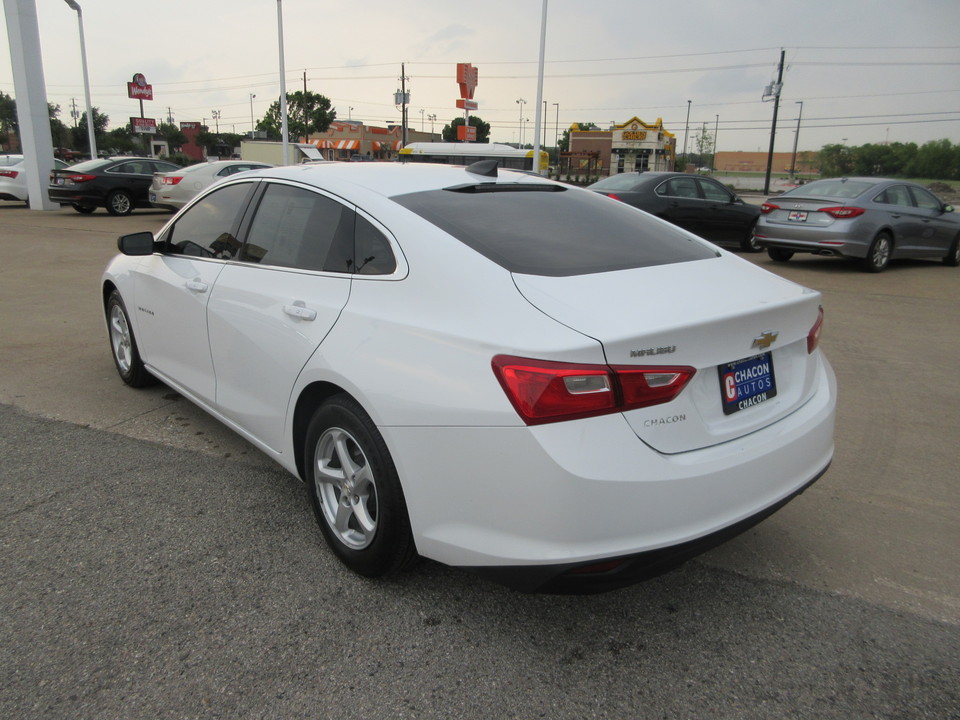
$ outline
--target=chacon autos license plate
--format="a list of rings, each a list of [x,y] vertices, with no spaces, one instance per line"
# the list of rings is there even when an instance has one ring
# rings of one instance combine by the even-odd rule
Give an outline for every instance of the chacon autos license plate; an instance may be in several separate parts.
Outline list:
[[[788,216],[788,221],[795,222],[807,222],[808,212],[806,211],[789,211]]]
[[[718,366],[723,411],[726,416],[764,402],[776,396],[777,392],[771,352],[761,354]]]

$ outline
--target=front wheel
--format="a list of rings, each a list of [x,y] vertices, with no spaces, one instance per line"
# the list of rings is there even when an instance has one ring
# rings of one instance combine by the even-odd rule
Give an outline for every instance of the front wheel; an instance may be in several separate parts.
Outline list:
[[[740,244],[740,249],[745,252],[756,253],[761,251],[762,249],[757,240],[756,235],[756,228],[757,224],[755,220],[750,226],[744,238],[741,239]]]
[[[318,523],[328,545],[341,562],[357,573],[370,578],[394,574],[410,564],[417,557],[407,510],[397,471],[382,436],[366,412],[350,396],[338,395],[325,402],[315,413],[308,427],[303,457],[311,503]]]
[[[107,210],[111,215],[120,216],[128,215],[132,212],[133,206],[133,202],[131,197],[126,191],[118,190],[110,194],[107,201]]]
[[[861,266],[863,270],[867,272],[878,273],[886,269],[890,261],[893,247],[892,242],[892,238],[886,233],[881,233],[876,237],[871,245],[866,257],[861,262]]]
[[[788,262],[793,256],[795,252],[786,249],[775,247],[768,247],[767,250],[768,256],[773,260],[777,262]]]
[[[130,325],[126,309],[122,299],[117,291],[113,291],[107,302],[106,310],[112,356],[121,379],[127,384],[136,388],[144,387],[155,384],[157,380],[146,370],[139,354],[137,343]]]
[[[952,267],[960,266],[960,234],[955,239],[947,255],[942,260],[945,265]]]

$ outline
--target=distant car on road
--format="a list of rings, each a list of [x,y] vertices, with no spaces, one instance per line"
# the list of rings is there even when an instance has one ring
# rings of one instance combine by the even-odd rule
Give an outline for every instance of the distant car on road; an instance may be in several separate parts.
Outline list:
[[[922,186],[902,180],[854,177],[818,180],[788,191],[762,205],[756,239],[774,261],[785,262],[797,252],[860,259],[862,270],[881,273],[891,260],[903,258],[939,259],[948,266],[960,266],[960,219],[954,209]]]
[[[205,188],[235,174],[249,170],[273,167],[269,164],[239,160],[226,160],[200,163],[172,171],[154,173],[148,194],[149,201],[152,206],[174,210],[178,210]]]
[[[29,200],[26,182],[26,169],[23,155],[16,154],[14,155],[0,155],[0,200],[23,201],[29,206]],[[70,167],[67,163],[58,159],[54,159],[55,167],[59,169]]]
[[[603,194],[650,213],[715,243],[735,243],[742,251],[755,252],[760,250],[753,239],[754,229],[760,214],[760,208],[746,203],[722,184],[710,178],[675,172],[644,172],[612,175],[588,186],[589,190]]]
[[[148,192],[154,173],[175,170],[180,166],[167,161],[150,158],[121,156],[107,159],[90,160],[64,169],[56,169],[50,173],[48,194],[52,201],[70,205],[79,212],[85,214],[94,212],[97,207],[105,207],[111,215],[128,215],[136,207],[149,207]]]

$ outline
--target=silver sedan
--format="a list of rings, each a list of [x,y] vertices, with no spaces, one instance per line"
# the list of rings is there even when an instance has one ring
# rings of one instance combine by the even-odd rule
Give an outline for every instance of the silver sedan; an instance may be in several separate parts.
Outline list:
[[[151,206],[174,210],[178,210],[197,195],[200,191],[235,174],[249,170],[273,167],[269,164],[239,160],[226,160],[195,164],[172,172],[154,173],[148,196]]]
[[[919,185],[901,180],[872,178],[835,178],[815,181],[791,190],[763,204],[756,234],[757,243],[776,261],[787,261],[797,252],[859,259],[864,270],[875,273],[884,270],[892,259],[910,258],[937,259],[950,266],[960,266],[960,218],[953,208]]]

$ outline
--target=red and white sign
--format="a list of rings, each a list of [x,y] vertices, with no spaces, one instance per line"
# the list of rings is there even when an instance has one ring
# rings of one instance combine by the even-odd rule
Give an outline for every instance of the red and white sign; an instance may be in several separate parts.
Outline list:
[[[456,107],[461,109],[468,110],[478,110],[478,103],[475,101],[462,98],[456,101]]]
[[[155,119],[149,118],[131,117],[130,120],[132,129],[134,133],[147,134],[156,134],[157,130],[157,124]]]
[[[128,98],[142,100],[153,100],[152,86],[148,84],[143,74],[138,73],[133,76],[132,82],[127,83],[128,89]]]
[[[459,125],[457,128],[457,137],[459,141],[470,142],[475,142],[477,139],[477,131],[476,127],[471,126]]]

